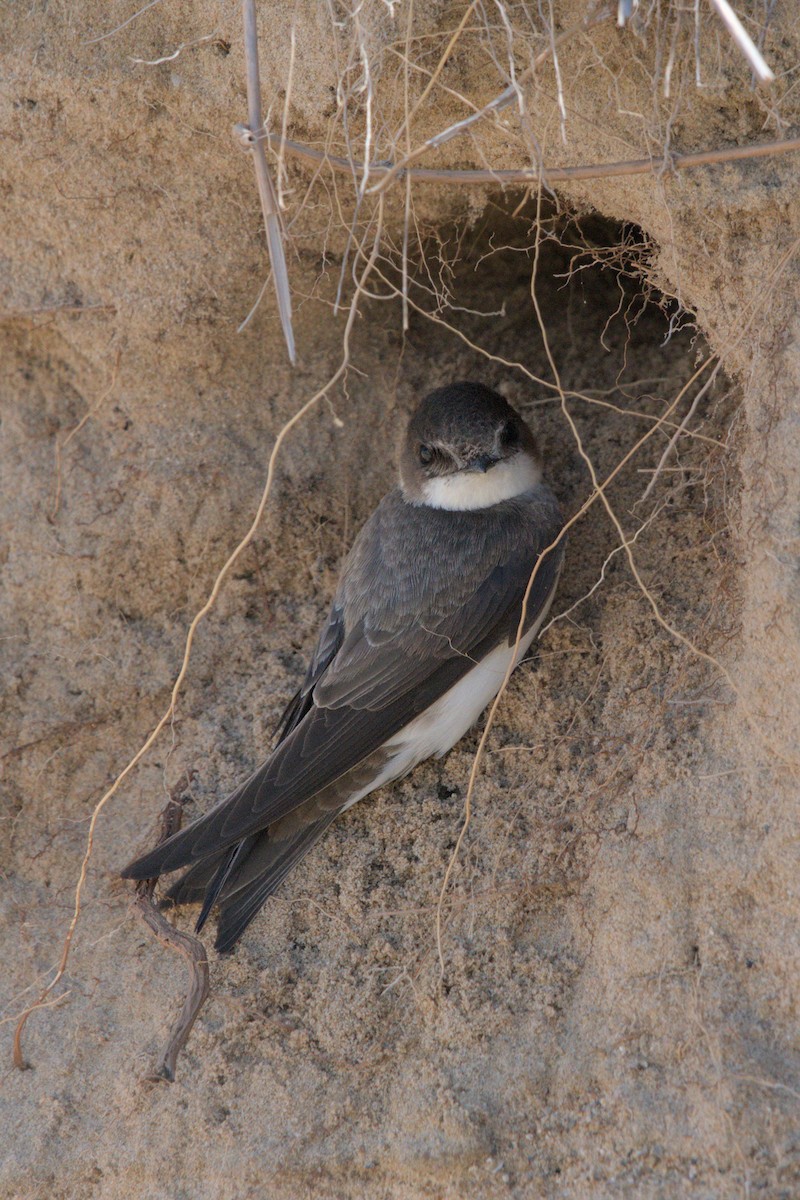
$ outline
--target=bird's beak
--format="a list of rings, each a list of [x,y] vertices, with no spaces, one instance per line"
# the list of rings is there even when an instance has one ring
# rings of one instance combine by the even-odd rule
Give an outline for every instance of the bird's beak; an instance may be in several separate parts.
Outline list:
[[[484,473],[491,467],[496,464],[499,460],[491,455],[486,454],[476,457],[473,461],[473,468]]]

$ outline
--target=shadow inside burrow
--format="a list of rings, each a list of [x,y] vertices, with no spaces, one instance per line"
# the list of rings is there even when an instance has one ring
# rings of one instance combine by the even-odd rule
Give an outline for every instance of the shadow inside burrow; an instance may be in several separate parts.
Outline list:
[[[515,194],[490,200],[478,220],[441,229],[415,262],[408,294],[414,299],[403,369],[411,404],[429,389],[459,378],[477,378],[498,389],[528,420],[544,450],[546,477],[570,519],[594,491],[588,458],[600,483],[607,479],[642,438],[644,442],[612,479],[606,494],[628,530],[634,532],[654,505],[642,505],[642,497],[666,447],[702,382],[680,395],[707,349],[692,314],[654,285],[658,249],[641,228],[593,213],[578,215],[547,204],[538,221],[536,200]],[[560,588],[562,608],[578,599],[595,582],[620,539],[600,502],[595,502],[570,535],[571,548]],[[680,449],[684,473],[678,472],[674,456],[660,476],[656,502],[676,515],[693,504],[693,472],[708,450],[684,437]],[[731,407],[719,401],[726,388],[723,379],[697,417],[713,437],[722,432]],[[624,569],[623,556],[617,555],[610,572]],[[534,285],[539,313],[531,299]]]

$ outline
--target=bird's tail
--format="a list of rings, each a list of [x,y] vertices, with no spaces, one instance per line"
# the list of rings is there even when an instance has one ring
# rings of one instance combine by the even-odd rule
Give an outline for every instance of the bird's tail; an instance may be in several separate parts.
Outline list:
[[[313,821],[282,833],[281,822],[195,864],[171,887],[166,897],[166,904],[203,903],[196,927],[198,932],[203,927],[213,906],[219,904],[219,918],[215,949],[220,953],[230,953],[247,927],[294,866],[298,864],[323,834],[338,814],[338,808]]]
[[[231,849],[239,845],[247,831],[239,827],[238,836],[231,836],[225,829],[226,819],[242,793],[252,784],[251,780],[190,825],[178,831],[147,853],[127,864],[121,872],[121,877],[135,880],[154,879],[184,867],[198,867],[197,874],[192,876],[199,883],[212,860],[216,863],[211,873]]]

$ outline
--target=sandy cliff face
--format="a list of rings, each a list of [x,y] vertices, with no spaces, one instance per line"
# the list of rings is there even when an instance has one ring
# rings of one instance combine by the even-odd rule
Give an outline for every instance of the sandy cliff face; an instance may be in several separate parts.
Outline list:
[[[455,377],[483,377],[525,410],[545,443],[550,479],[570,515],[591,493],[591,481],[558,395],[530,297],[535,200],[480,188],[414,185],[411,298],[464,336],[413,310],[405,337],[399,300],[362,299],[346,376],[288,437],[265,518],[199,632],[175,720],[102,813],[62,1002],[31,1017],[24,1046],[34,1070],[5,1073],[1,1195],[35,1197],[791,1196],[797,1192],[797,855],[800,457],[797,259],[797,156],[563,186],[537,263],[538,298],[570,415],[601,479],[670,406],[709,350],[723,365],[646,500],[641,496],[674,430],[661,428],[616,477],[607,494],[659,616],[724,667],[727,677],[663,627],[631,571],[616,528],[600,502],[573,529],[554,621],[503,700],[476,786],[473,817],[444,910],[443,965],[436,952],[436,903],[459,830],[477,736],[346,815],[252,926],[235,958],[212,963],[213,991],[170,1088],[140,1082],[182,996],[183,968],[135,921],[117,869],[150,839],[168,790],[185,768],[196,772],[188,816],[208,806],[264,756],[273,723],[297,683],[352,535],[394,478],[390,449],[419,393]],[[92,808],[165,711],[190,621],[254,515],[276,432],[342,363],[344,317],[332,308],[341,272],[364,269],[346,235],[354,214],[352,181],[291,163],[286,179],[299,366],[288,366],[270,292],[240,334],[267,272],[252,166],[229,133],[247,111],[238,9],[180,2],[158,5],[122,28],[132,8],[53,5],[4,15],[2,210],[2,717],[4,1002],[11,1018],[34,996],[61,953]],[[525,166],[534,137],[554,166],[628,158],[761,140],[798,120],[790,85],[800,43],[789,3],[774,9],[764,45],[780,78],[770,98],[752,92],[746,70],[710,18],[701,22],[699,91],[689,17],[663,4],[640,36],[607,24],[560,44],[567,143],[561,137],[552,64],[526,86],[527,108],[437,151],[436,166]],[[363,153],[369,63],[375,156],[423,89],[464,11],[438,5],[407,9],[375,4],[354,15],[313,4],[297,11],[288,135],[343,154],[341,98],[347,95],[354,154]],[[413,145],[465,114],[459,91],[481,106],[505,86],[505,11],[520,72],[549,41],[514,8],[472,17],[412,123]],[[260,5],[265,100],[279,129],[290,58],[291,21],[280,6]],[[396,282],[404,227],[403,184],[386,197],[377,270]],[[359,211],[356,244],[374,245],[373,201]],[[560,4],[557,29],[569,29],[584,9]],[[378,272],[369,290],[389,294]]]

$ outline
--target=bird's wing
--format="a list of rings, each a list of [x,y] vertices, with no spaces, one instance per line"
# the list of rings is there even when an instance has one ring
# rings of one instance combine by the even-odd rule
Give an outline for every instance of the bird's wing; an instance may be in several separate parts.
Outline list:
[[[335,600],[322,631],[301,687],[292,698],[281,716],[275,731],[276,744],[280,744],[301,722],[312,706],[314,688],[331,663],[342,644],[344,637],[344,619],[343,606]]]
[[[502,640],[513,642],[519,623],[523,599],[536,560],[552,541],[552,528],[539,536],[539,553],[513,553],[486,573],[480,582],[448,609],[439,598],[434,612],[389,628],[368,611],[353,625],[314,688],[309,710],[261,767],[233,793],[202,818],[126,868],[122,875],[131,878],[150,878],[216,854],[286,815],[359,765],[444,694]],[[556,583],[562,556],[561,547],[542,556],[528,597],[525,626],[530,628],[549,600]]]

